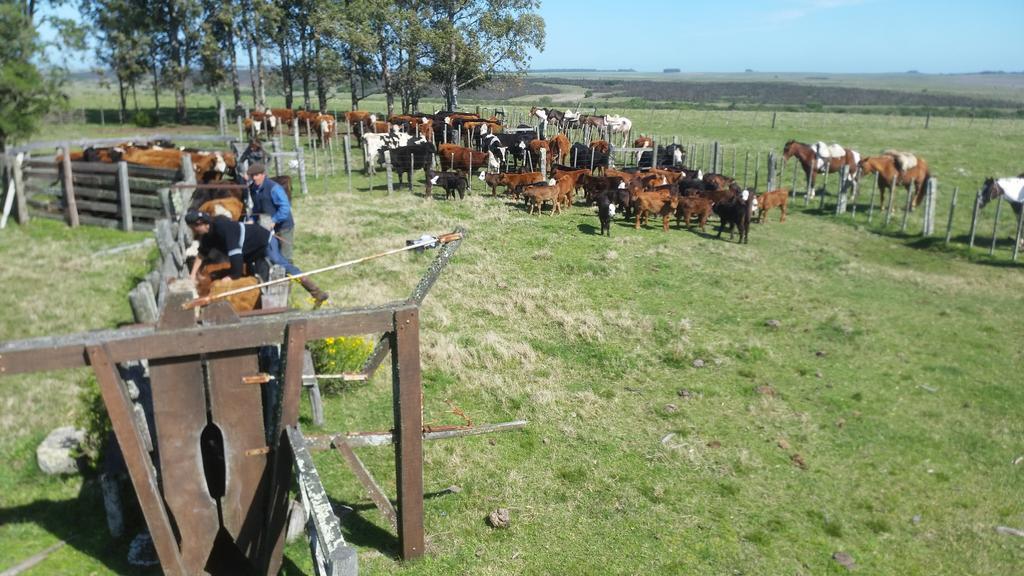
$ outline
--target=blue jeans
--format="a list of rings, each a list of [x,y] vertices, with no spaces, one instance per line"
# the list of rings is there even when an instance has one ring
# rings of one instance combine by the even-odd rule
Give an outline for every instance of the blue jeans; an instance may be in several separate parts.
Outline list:
[[[272,234],[269,241],[266,252],[266,256],[271,263],[282,266],[289,275],[296,275],[301,274],[301,270],[297,267],[289,260],[283,256],[280,250],[279,240]]]

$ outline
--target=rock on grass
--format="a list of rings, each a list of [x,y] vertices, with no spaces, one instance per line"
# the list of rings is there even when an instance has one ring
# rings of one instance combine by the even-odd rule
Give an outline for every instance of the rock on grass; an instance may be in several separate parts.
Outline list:
[[[499,508],[489,514],[487,520],[489,525],[495,528],[504,529],[510,527],[510,514],[508,509],[504,508]]]
[[[834,560],[848,570],[852,570],[855,566],[855,562],[851,555],[845,552],[835,552],[832,556],[833,560]]]

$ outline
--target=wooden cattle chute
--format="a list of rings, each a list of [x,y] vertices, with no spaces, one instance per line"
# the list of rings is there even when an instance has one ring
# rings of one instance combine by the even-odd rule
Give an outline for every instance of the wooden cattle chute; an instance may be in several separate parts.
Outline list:
[[[69,153],[72,149],[93,146],[111,146],[133,141],[146,141],[172,138],[185,142],[228,142],[230,137],[202,135],[156,135],[38,142],[11,148],[3,159],[16,200],[12,203],[16,220],[20,224],[28,222],[32,216],[66,221],[72,227],[84,224],[118,228],[126,231],[154,229],[156,220],[173,214],[167,195],[167,188],[176,181],[193,179],[190,162],[183,161],[181,169],[163,169],[120,162],[114,163],[71,161]]]

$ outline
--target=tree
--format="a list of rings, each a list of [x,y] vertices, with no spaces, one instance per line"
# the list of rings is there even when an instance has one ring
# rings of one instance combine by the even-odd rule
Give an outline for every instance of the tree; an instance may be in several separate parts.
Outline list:
[[[455,110],[458,105],[458,94],[461,89],[469,89],[483,85],[499,74],[522,75],[527,69],[530,58],[529,49],[543,50],[545,35],[544,19],[534,12],[540,5],[539,0],[439,0],[434,3],[434,18],[430,38],[431,62],[429,69],[432,80],[439,84],[448,109]]]
[[[148,26],[148,8],[146,0],[82,0],[79,6],[86,19],[92,22],[92,34],[98,43],[97,57],[100,63],[108,67],[117,78],[120,108],[120,116],[123,122],[127,108],[127,96],[129,89],[132,94],[135,111],[139,112],[135,87],[150,68],[150,59],[149,54],[151,42]]]
[[[60,92],[65,78],[64,71],[49,65],[46,59],[46,44],[39,39],[34,19],[36,3],[32,2],[0,2],[0,44],[3,48],[0,52],[0,152],[6,151],[8,145],[12,139],[27,138],[35,131],[40,120],[54,108],[66,102],[66,96]],[[52,24],[63,25],[52,20]]]

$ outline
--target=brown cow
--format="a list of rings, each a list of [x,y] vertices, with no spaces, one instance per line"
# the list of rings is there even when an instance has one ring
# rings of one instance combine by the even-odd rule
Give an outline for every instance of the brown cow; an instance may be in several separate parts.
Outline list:
[[[685,196],[679,198],[678,206],[675,213],[677,227],[679,226],[680,220],[684,221],[687,228],[691,228],[691,216],[697,216],[699,228],[702,232],[705,232],[705,225],[708,218],[712,212],[713,204],[709,199],[699,196]]]
[[[548,140],[549,145],[550,155],[553,158],[557,158],[557,162],[561,164],[565,164],[567,159],[571,144],[568,138],[563,133],[559,133]]]
[[[596,140],[591,142],[590,147],[592,150],[596,150],[604,154],[610,154],[610,146],[608,142],[604,140]]]
[[[570,175],[564,175],[556,179],[549,180],[547,185],[535,186],[529,186],[524,190],[523,195],[528,201],[532,201],[530,215],[535,207],[539,214],[542,209],[542,204],[546,201],[551,201],[553,205],[550,215],[561,211],[561,205],[567,198],[571,202],[573,186],[575,179]]]
[[[491,152],[480,152],[452,144],[442,144],[438,149],[443,170],[460,170],[466,172],[471,172],[474,167],[479,168],[485,167],[494,171],[499,170],[499,165],[496,159]]]
[[[633,141],[633,148],[653,148],[654,142],[652,138],[641,135],[640,137]]]
[[[349,128],[349,133],[360,135],[369,129],[376,117],[369,112],[356,110],[354,111],[345,112],[344,115]],[[359,126],[359,130],[357,133],[354,127]]]
[[[669,218],[676,211],[680,197],[666,187],[652,191],[643,191],[636,194],[634,204],[636,211],[635,229],[639,229],[642,221],[646,227],[649,214],[657,214],[663,217],[663,230],[667,232],[669,228]]]
[[[522,187],[542,181],[543,175],[539,172],[531,172],[515,174],[511,173],[487,173],[481,172],[480,179],[491,187],[492,195],[496,195],[496,186],[506,186],[506,193],[510,193],[516,198],[519,194],[518,189]]]
[[[760,211],[759,218],[760,223],[766,222],[766,214],[768,210],[775,207],[779,207],[781,212],[780,222],[784,222],[786,218],[789,195],[789,189],[783,188],[757,195],[757,203]]]

